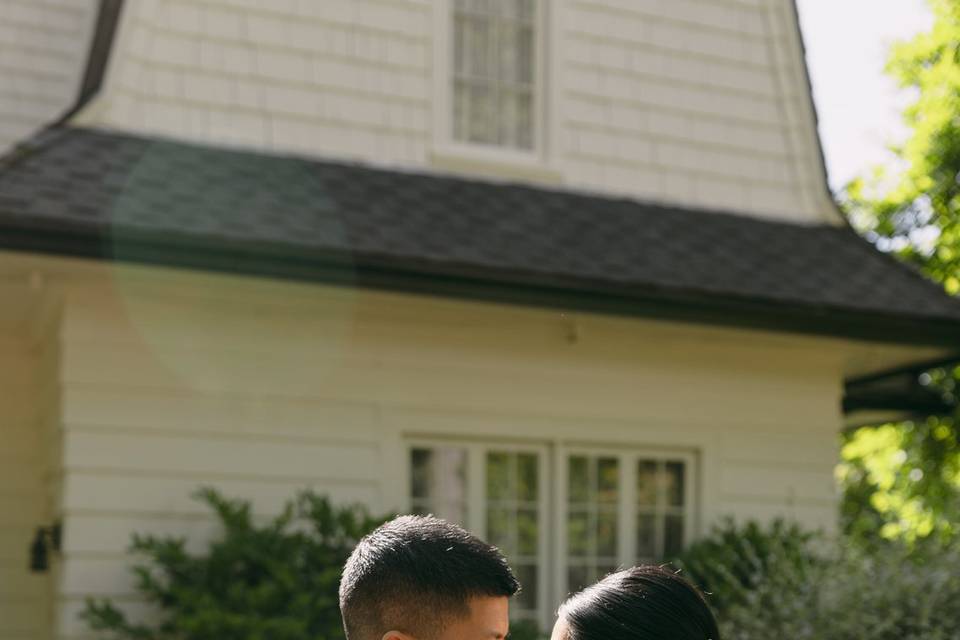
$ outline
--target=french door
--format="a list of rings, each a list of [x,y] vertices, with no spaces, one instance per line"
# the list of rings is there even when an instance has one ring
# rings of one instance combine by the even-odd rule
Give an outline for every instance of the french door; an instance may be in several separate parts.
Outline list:
[[[674,557],[692,537],[694,530],[694,457],[691,453],[579,447],[563,447],[557,457],[557,466],[561,469],[554,529],[558,533],[554,562],[558,570],[562,596],[574,592],[619,568],[642,564],[663,562]]]
[[[545,627],[550,621],[549,603],[552,596],[548,569],[550,543],[548,535],[550,482],[546,447],[531,445],[508,445],[422,441],[410,443],[410,506],[413,513],[432,514],[460,524],[501,549],[521,583],[522,589],[511,604],[511,618],[535,620]]]
[[[640,563],[659,562],[672,557],[691,539],[693,529],[694,481],[694,456],[684,452],[655,452],[625,448],[608,448],[427,440],[409,442],[409,492],[411,513],[432,514],[462,525],[501,549],[524,587],[511,604],[512,618],[535,620],[548,629],[558,604],[569,594],[620,568]]]

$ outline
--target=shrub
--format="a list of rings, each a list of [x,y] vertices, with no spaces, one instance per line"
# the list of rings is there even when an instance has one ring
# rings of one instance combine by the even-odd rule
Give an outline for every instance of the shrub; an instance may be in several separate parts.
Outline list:
[[[754,523],[738,527],[728,521],[705,539],[694,544],[676,561],[688,577],[709,592],[708,599],[716,611],[724,640],[757,640],[780,637],[798,640],[960,640],[960,548],[925,546],[921,554],[917,548],[892,545],[858,547],[845,538],[833,541],[779,521],[765,528]]]
[[[89,600],[82,616],[94,630],[113,632],[115,636],[136,640],[308,640],[325,640],[343,637],[337,595],[340,571],[357,540],[383,520],[370,517],[361,507],[335,507],[325,498],[306,491],[287,503],[282,513],[264,525],[255,524],[249,501],[227,500],[212,489],[201,489],[195,496],[212,508],[223,530],[221,537],[211,542],[205,554],[193,555],[187,551],[185,538],[134,535],[131,550],[143,559],[133,567],[137,589],[158,612],[157,622],[151,625],[131,622],[123,612],[107,600]]]
[[[960,552],[944,548],[935,558],[923,559],[903,549],[887,548],[883,553],[868,553],[848,548],[824,556],[814,569],[799,579],[790,562],[774,559],[764,580],[749,592],[745,601],[732,607],[720,619],[721,630],[727,640],[756,640],[774,637],[787,637],[797,640],[954,640],[960,639]]]
[[[704,591],[712,607],[721,615],[732,607],[745,602],[752,591],[765,580],[768,573],[774,569],[780,574],[787,572],[801,583],[817,561],[813,549],[820,536],[804,530],[797,525],[778,520],[764,528],[753,521],[739,526],[729,519],[713,529],[710,535],[688,547],[673,563],[686,577]]]

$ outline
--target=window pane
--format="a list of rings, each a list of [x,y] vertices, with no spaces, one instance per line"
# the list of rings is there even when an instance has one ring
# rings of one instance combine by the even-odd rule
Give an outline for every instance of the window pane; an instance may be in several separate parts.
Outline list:
[[[540,508],[537,482],[540,460],[538,455],[527,452],[523,453],[489,450],[485,453],[484,478],[486,509],[486,526],[485,537],[490,543],[500,548],[516,572],[524,589],[517,599],[521,617],[537,618],[537,569],[543,556],[539,543],[540,533]]]
[[[572,593],[581,589],[587,586],[589,582],[592,582],[591,572],[589,572],[587,567],[581,566],[569,566],[567,574],[567,580],[568,592]]]
[[[637,476],[637,484],[636,491],[638,504],[642,506],[654,506],[657,502],[657,463],[653,461],[640,461],[638,465]]]
[[[417,500],[425,500],[432,503],[445,502],[461,502],[466,499],[466,451],[458,448],[435,448],[433,449],[415,449],[411,451],[411,496]]]
[[[599,458],[597,466],[598,471],[597,476],[597,498],[599,502],[616,503],[617,499],[619,480],[619,461],[614,458]]]
[[[478,13],[491,14],[496,8],[496,4],[497,0],[456,0],[455,6],[456,10],[474,13]]]
[[[467,455],[464,449],[452,447],[436,447],[411,449],[411,506],[415,513],[425,514],[431,513],[441,518],[464,524],[466,512],[466,475]]]
[[[510,465],[512,456],[505,453],[488,453],[486,460],[486,468],[487,500],[499,500],[508,499],[513,497],[510,488]]]
[[[535,0],[459,0],[454,4],[452,60],[453,78],[453,135],[456,140],[524,149],[533,149],[535,140],[533,87],[537,73],[536,64]]]
[[[500,109],[498,114],[500,143],[504,145],[521,148],[532,148],[532,138],[533,132],[531,124],[532,99],[529,91],[521,90],[501,90],[499,98]]]
[[[467,455],[465,450],[457,448],[442,448],[434,450],[434,472],[432,478],[433,483],[430,489],[431,494],[439,497],[445,502],[464,502],[466,498],[466,477]]]
[[[516,599],[516,604],[523,610],[536,610],[538,605],[538,573],[536,565],[528,564],[513,565],[516,576],[521,584],[522,588]]]
[[[538,470],[537,457],[532,454],[521,454],[517,456],[518,471],[517,478],[516,496],[519,500],[530,501],[536,501],[538,498]]]
[[[468,135],[470,116],[470,100],[469,85],[464,82],[456,82],[454,88],[453,104],[454,108],[453,119],[453,133],[456,140],[466,140]]]
[[[499,508],[487,509],[487,541],[491,544],[498,547],[506,554],[510,554],[513,550],[510,532],[510,523],[511,515],[510,510]]]
[[[431,474],[432,451],[425,449],[413,449],[411,453],[411,496],[414,498],[427,498],[430,496]]]
[[[598,513],[597,518],[597,529],[596,533],[597,547],[596,552],[598,556],[613,557],[617,557],[617,527],[618,519],[616,510],[603,510]]]
[[[569,458],[568,473],[568,500],[571,502],[586,502],[589,498],[589,470],[588,459],[583,456],[573,456]]]
[[[457,17],[454,21],[454,33],[453,48],[454,60],[453,69],[455,74],[459,76],[463,75],[467,73],[467,40],[466,36],[467,22],[463,19]]]
[[[593,580],[596,581],[601,579],[610,574],[617,572],[619,568],[616,564],[606,564],[604,565],[599,565],[596,570]]]
[[[567,526],[568,548],[569,555],[582,557],[587,555],[589,550],[589,517],[587,513],[583,512],[571,512],[568,516]]]
[[[495,118],[496,107],[494,94],[488,86],[481,84],[471,84],[468,89],[470,108],[467,127],[467,139],[472,142],[485,143],[495,143],[497,139],[497,132]]]
[[[685,489],[684,464],[681,462],[667,462],[665,468],[665,492],[667,500],[667,504],[671,506],[683,506]]]
[[[428,515],[432,512],[428,505],[421,503],[419,504],[414,504],[411,508],[411,513],[415,515]]]
[[[652,514],[639,514],[637,518],[636,536],[637,536],[636,552],[639,559],[649,561],[656,559],[657,555],[656,542],[656,517]]]
[[[496,40],[497,34],[494,21],[486,18],[463,15],[458,15],[455,20],[454,33],[455,42],[454,46],[455,64],[454,68],[457,74],[464,75],[471,78],[478,78],[495,79],[497,71],[497,47]]]
[[[503,17],[515,20],[530,21],[534,18],[535,12],[535,0],[498,0],[500,15]]]
[[[537,511],[529,509],[521,509],[517,514],[517,537],[518,552],[520,555],[531,556],[537,555],[539,535],[537,517]]]
[[[516,146],[522,148],[532,149],[534,144],[533,109],[533,100],[532,95],[528,92],[518,92],[515,97],[517,103],[516,108],[517,119],[515,125],[516,134],[515,139]]]
[[[667,515],[665,521],[664,552],[664,560],[672,559],[683,550],[684,543],[684,521],[683,516],[677,515]]]
[[[499,38],[499,78],[501,82],[516,84],[520,83],[529,85],[532,81],[534,70],[534,36],[532,27],[511,23],[501,23]]]

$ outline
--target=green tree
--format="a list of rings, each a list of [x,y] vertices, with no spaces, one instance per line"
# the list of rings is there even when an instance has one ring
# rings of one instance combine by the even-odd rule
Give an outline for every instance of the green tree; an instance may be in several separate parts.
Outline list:
[[[902,114],[911,134],[902,145],[891,147],[898,161],[893,169],[876,168],[869,176],[852,181],[840,197],[853,225],[882,249],[891,251],[942,284],[950,295],[960,294],[960,2],[956,0],[927,0],[936,18],[931,30],[894,46],[886,71],[916,97]],[[845,436],[844,465],[839,473],[847,491],[843,515],[847,532],[863,540],[878,537],[903,539],[911,543],[937,537],[948,538],[960,529],[960,450],[956,417],[932,417],[926,420],[863,428]],[[951,399],[957,394],[960,367],[927,373],[922,380]]]

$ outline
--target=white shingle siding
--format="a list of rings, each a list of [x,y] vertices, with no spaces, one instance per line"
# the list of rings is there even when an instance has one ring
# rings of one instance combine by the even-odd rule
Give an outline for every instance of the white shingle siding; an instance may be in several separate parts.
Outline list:
[[[542,154],[544,172],[518,173],[530,180],[800,221],[823,221],[831,218],[790,0],[553,0],[545,24],[548,67],[545,118],[549,124]],[[443,162],[448,149],[435,130],[439,97],[435,49],[439,45],[437,12],[446,10],[446,0],[281,0],[129,0],[104,101],[85,121],[202,141],[431,170],[464,167]],[[498,175],[511,175],[509,164],[496,168]],[[468,165],[483,174],[483,165]]]
[[[65,112],[74,102],[86,60],[86,54],[96,10],[97,0],[0,0],[0,154]]]

